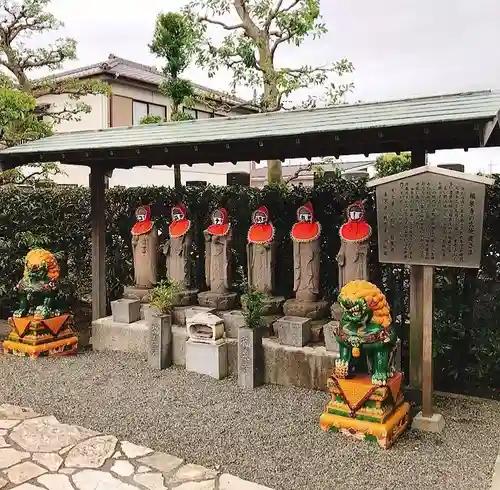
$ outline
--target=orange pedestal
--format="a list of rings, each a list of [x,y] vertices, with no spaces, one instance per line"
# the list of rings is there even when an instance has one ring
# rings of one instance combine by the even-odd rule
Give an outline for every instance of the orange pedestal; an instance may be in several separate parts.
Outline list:
[[[370,376],[359,376],[352,379],[339,379],[332,376],[328,379],[328,388],[332,397],[320,419],[320,425],[323,430],[328,431],[338,432],[361,439],[377,442],[380,447],[386,449],[390,448],[405,429],[408,423],[409,404],[405,403],[401,391],[402,373],[395,373],[386,386],[372,385]]]
[[[56,317],[45,319],[40,319],[33,317],[10,318],[9,320],[12,330],[7,339],[3,344],[4,353],[35,358],[41,356],[56,356],[76,354],[78,346],[78,339],[73,330],[73,325],[72,316],[67,314]]]

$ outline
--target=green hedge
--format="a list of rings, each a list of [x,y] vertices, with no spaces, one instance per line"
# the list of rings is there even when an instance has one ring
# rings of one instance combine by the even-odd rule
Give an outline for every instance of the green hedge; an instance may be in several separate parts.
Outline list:
[[[276,226],[279,249],[277,265],[277,292],[290,297],[293,281],[291,243],[288,233],[295,220],[296,208],[306,200],[311,200],[323,229],[321,278],[322,294],[331,301],[337,295],[337,269],[335,257],[339,247],[338,229],[344,219],[346,206],[354,200],[367,197],[368,217],[374,228],[376,223],[373,197],[362,182],[337,178],[312,188],[272,186],[261,189],[230,187],[185,188],[180,192],[164,187],[109,189],[106,195],[106,248],[107,284],[109,299],[119,298],[124,285],[132,282],[130,229],[134,221],[134,210],[140,204],[151,203],[155,220],[160,229],[167,230],[171,205],[181,200],[187,205],[196,231],[194,255],[203,255],[202,231],[208,223],[210,211],[219,205],[227,207],[234,229],[234,265],[236,273],[236,289],[242,288],[246,266],[245,256],[246,236],[252,211],[259,205],[267,205]],[[477,388],[500,388],[500,321],[498,312],[500,296],[498,261],[500,254],[500,179],[488,191],[485,216],[482,270],[443,269],[436,272],[435,321],[436,384],[442,388],[473,392]],[[3,188],[0,192],[0,206],[3,212],[0,217],[0,316],[7,317],[14,307],[16,299],[13,287],[22,274],[24,256],[32,246],[43,246],[58,253],[64,273],[64,289],[70,301],[90,299],[91,278],[90,202],[88,189],[79,188],[57,188],[35,189]],[[371,271],[372,279],[386,291],[395,318],[400,325],[408,319],[409,297],[409,270],[399,266],[380,265],[377,261],[376,236],[374,232],[372,244]],[[203,261],[198,259],[195,277],[199,287],[203,287]],[[401,338],[407,340],[407,328],[399,327]]]

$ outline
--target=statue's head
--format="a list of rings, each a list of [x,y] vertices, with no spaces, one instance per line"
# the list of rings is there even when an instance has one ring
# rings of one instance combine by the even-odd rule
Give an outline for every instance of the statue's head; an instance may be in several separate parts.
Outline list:
[[[220,208],[216,210],[212,213],[212,215],[211,220],[214,225],[221,225],[226,224],[229,222],[228,213],[226,209],[224,208]]]
[[[349,205],[347,209],[347,216],[349,221],[361,221],[364,217],[365,212],[363,203],[362,201],[358,201]]]
[[[54,254],[44,249],[32,249],[27,255],[25,259],[24,279],[34,282],[49,280],[56,281],[59,277],[60,269]]]
[[[186,207],[182,204],[178,204],[177,206],[172,207],[171,212],[172,220],[175,221],[180,221],[187,218],[187,211]]]
[[[299,222],[308,223],[312,223],[314,220],[314,213],[312,204],[308,201],[307,203],[299,207],[297,211],[297,219]]]
[[[137,208],[135,214],[137,222],[142,222],[149,221],[151,218],[151,209],[149,205],[142,205]]]
[[[255,224],[267,224],[269,221],[269,212],[267,208],[268,207],[262,206],[253,212],[252,217],[252,223]]]
[[[339,297],[339,302],[341,306],[343,311],[342,318],[350,322],[358,323],[362,323],[370,319],[372,312],[364,298],[359,298],[355,299],[347,297]]]

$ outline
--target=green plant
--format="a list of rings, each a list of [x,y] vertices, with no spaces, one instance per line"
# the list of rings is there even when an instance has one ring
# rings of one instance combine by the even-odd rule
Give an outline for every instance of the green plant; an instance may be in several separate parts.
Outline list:
[[[256,290],[250,287],[241,297],[241,301],[244,306],[243,312],[246,328],[256,329],[261,327],[262,311],[263,313],[264,302],[267,296],[265,293]]]
[[[377,178],[391,175],[411,169],[411,152],[405,152],[400,154],[392,153],[384,154],[377,157],[375,166]]]
[[[177,283],[167,280],[163,280],[152,289],[150,293],[150,305],[161,313],[163,314],[167,314],[171,313],[172,309],[177,303],[180,290],[179,286]]]

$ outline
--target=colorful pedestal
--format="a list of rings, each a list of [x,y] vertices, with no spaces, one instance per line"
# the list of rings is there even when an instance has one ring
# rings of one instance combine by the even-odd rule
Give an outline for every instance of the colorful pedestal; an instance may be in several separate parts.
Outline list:
[[[332,396],[331,400],[320,418],[320,426],[324,431],[339,432],[360,439],[377,442],[380,447],[386,449],[390,448],[405,429],[408,423],[409,404],[405,402],[401,391],[402,373],[395,373],[386,386],[372,385],[370,376],[357,376],[351,379],[328,378],[328,388]]]
[[[46,319],[38,319],[32,316],[17,318],[13,317],[8,320],[13,330],[3,344],[4,353],[35,358],[41,356],[58,356],[76,354],[78,345],[78,339],[73,330],[73,323],[72,316],[68,314]]]

